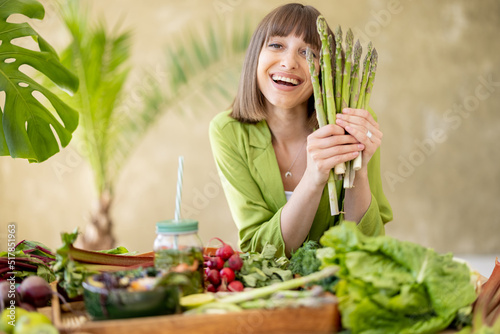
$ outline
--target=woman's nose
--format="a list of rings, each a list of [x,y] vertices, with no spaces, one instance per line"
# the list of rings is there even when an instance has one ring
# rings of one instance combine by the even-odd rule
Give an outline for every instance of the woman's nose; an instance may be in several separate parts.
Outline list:
[[[281,65],[283,68],[290,69],[295,69],[298,65],[298,64],[296,56],[297,56],[294,52],[288,51],[289,52],[285,52],[281,61]]]

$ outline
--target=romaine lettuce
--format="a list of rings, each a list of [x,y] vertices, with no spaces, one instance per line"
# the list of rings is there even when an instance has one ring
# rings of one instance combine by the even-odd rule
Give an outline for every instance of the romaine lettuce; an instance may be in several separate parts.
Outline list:
[[[340,225],[333,227],[322,236],[320,242],[324,247],[316,252],[323,266],[338,264],[341,268],[338,274],[341,280],[336,287],[343,327],[350,329],[353,334],[398,333],[435,333],[448,327],[459,309],[474,302],[476,295],[469,268],[466,264],[454,261],[451,253],[442,255],[433,250],[411,242],[401,241],[389,236],[366,237],[353,222],[344,222]]]

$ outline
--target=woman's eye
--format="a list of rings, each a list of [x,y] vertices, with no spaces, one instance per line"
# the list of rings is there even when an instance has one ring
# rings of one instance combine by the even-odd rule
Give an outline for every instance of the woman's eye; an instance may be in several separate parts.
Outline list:
[[[269,47],[278,49],[281,48],[281,45],[277,43],[272,43],[268,45],[270,46]]]
[[[302,54],[300,55],[307,56],[307,49],[303,50],[299,53]],[[311,52],[313,56],[313,58],[317,58],[317,54],[316,51],[312,51],[311,49]]]

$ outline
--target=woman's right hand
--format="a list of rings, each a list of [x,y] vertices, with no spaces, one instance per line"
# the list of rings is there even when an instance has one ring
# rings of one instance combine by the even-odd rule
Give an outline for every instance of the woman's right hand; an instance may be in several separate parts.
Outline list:
[[[360,143],[350,134],[346,134],[343,128],[334,124],[329,124],[320,128],[309,135],[307,139],[307,166],[305,174],[309,176],[317,186],[324,186],[328,179],[330,170],[340,163],[349,161],[353,159],[364,149],[364,145]]]

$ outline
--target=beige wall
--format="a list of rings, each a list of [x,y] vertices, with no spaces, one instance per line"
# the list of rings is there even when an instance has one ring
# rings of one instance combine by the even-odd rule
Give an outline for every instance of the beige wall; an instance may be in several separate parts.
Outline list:
[[[500,151],[497,146],[500,139],[500,44],[498,36],[500,29],[500,2],[496,0],[470,1],[461,0],[421,1],[402,0],[398,1],[368,0],[360,1],[320,0],[307,2],[319,8],[332,26],[352,27],[356,36],[372,40],[379,53],[379,66],[372,102],[385,135],[382,150],[382,174],[386,193],[393,207],[395,220],[387,225],[387,234],[433,247],[438,251],[500,253]],[[200,236],[206,242],[215,235],[236,245],[237,235],[213,163],[208,140],[208,124],[211,118],[227,105],[213,106],[208,104],[183,116],[168,111],[145,137],[127,163],[118,179],[113,214],[118,243],[132,250],[149,251],[155,236],[154,225],[157,220],[173,218],[178,155],[185,157],[183,204],[183,215],[200,221]],[[39,166],[5,157],[0,158],[0,232],[4,248],[8,222],[17,222],[17,239],[38,240],[53,248],[60,244],[59,232],[85,226],[95,195],[90,171],[74,144]],[[201,0],[177,1],[152,0],[136,1],[123,0],[101,1],[89,1],[95,14],[104,15],[111,24],[124,17],[123,25],[134,29],[133,59],[135,72],[142,68],[154,68],[161,62],[167,39],[197,20],[224,20],[246,13],[260,18],[273,8],[286,1]],[[42,22],[32,23],[59,51],[68,41],[50,2],[46,0],[47,18]]]

